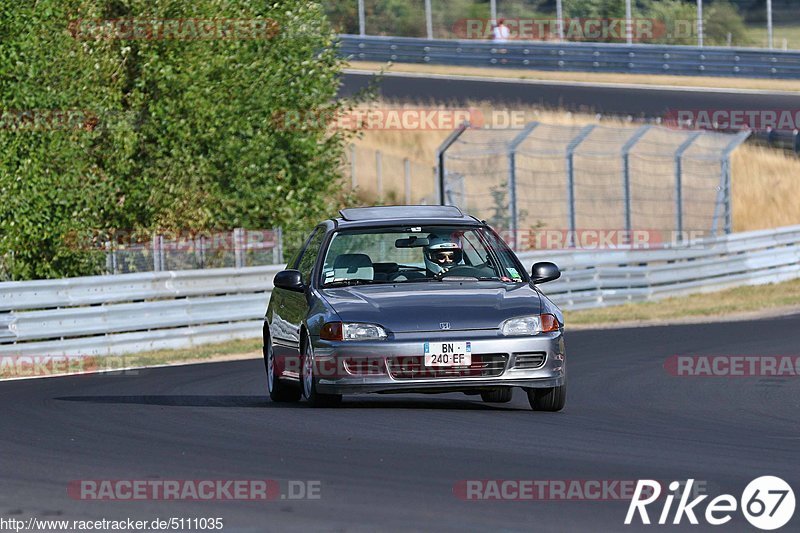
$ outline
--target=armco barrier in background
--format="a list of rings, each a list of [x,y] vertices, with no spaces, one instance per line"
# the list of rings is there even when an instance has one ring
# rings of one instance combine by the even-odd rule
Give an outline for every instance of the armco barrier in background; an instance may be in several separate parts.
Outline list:
[[[274,276],[283,266],[276,266],[144,273],[51,280],[0,283],[0,356],[37,355],[102,356],[168,348],[180,348],[241,338],[255,338],[261,335],[264,315]],[[542,291],[566,309],[583,309],[721,289],[727,287],[784,281],[800,277],[800,225],[778,229],[726,235],[676,247],[666,246],[652,249],[568,250],[546,250],[519,254],[527,269],[536,261],[553,261],[564,270],[561,279],[542,286]]]
[[[726,76],[751,78],[800,79],[800,52],[749,48],[706,47],[595,43],[505,42],[500,44],[490,41],[454,40],[371,36],[340,35],[340,53],[352,59],[366,61],[435,64],[481,67],[529,68],[535,70],[599,72],[617,72],[647,74]]]

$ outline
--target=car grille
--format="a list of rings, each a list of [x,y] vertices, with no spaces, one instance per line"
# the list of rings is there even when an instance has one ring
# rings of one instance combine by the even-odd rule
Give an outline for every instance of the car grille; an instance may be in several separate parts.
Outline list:
[[[468,366],[446,367],[424,367],[424,356],[389,357],[387,361],[390,375],[395,379],[420,379],[466,377],[490,377],[499,376],[504,372],[508,358],[508,354],[472,354],[472,364]]]
[[[518,353],[514,354],[514,368],[521,369],[536,369],[541,367],[544,365],[546,358],[546,352],[530,352],[528,353]]]

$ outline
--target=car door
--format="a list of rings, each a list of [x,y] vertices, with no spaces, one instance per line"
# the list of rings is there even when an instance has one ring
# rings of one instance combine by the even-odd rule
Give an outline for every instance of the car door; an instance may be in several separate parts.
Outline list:
[[[299,292],[282,289],[273,288],[273,298],[272,319],[270,325],[270,330],[276,357],[286,361],[284,372],[293,377],[299,370],[298,366],[300,346],[300,329],[304,320],[308,313],[309,304],[308,299],[309,291]],[[325,236],[325,227],[317,227],[307,240],[298,258],[288,265],[289,268],[294,268],[300,271],[306,288],[310,285],[312,272]]]

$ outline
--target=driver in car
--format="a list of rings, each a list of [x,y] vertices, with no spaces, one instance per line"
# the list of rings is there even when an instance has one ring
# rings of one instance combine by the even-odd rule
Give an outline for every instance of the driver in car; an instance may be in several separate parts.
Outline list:
[[[436,276],[442,275],[454,266],[461,264],[463,257],[463,253],[461,244],[459,240],[448,236],[442,236],[434,234],[428,235],[429,244],[423,248],[424,259],[426,266],[429,272]]]

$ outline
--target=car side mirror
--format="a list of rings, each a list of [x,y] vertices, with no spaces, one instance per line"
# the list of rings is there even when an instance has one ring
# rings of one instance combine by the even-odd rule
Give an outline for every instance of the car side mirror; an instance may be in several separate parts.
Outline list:
[[[557,265],[551,262],[536,262],[532,268],[532,280],[534,284],[539,284],[555,280],[560,277],[561,273]]]
[[[274,281],[274,287],[297,292],[303,292],[305,289],[302,279],[301,271],[290,269],[278,272],[275,276]]]

